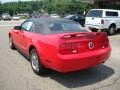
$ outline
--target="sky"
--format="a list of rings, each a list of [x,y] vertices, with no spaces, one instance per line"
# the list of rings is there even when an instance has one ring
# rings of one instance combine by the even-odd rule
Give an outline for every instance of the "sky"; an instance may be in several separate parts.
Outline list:
[[[31,0],[0,0],[3,4],[5,2],[9,2],[20,1],[33,1]]]

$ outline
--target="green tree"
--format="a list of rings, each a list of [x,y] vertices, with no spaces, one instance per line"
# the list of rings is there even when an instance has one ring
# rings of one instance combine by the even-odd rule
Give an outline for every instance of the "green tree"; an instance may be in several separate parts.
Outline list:
[[[82,4],[81,0],[35,0],[33,1],[24,1],[12,2],[4,3],[0,3],[0,14],[5,13],[3,12],[7,12],[11,14],[12,15],[19,13],[29,13],[36,12],[40,13],[42,8],[43,9],[44,9],[45,12],[52,13],[57,13],[61,15],[75,13],[84,13],[82,12],[87,11],[92,8],[92,5],[83,3]]]

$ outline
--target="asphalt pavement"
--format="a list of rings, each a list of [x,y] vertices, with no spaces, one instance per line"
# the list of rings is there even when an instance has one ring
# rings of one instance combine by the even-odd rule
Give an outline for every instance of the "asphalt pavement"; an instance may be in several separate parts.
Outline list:
[[[34,74],[31,68],[30,62],[22,55],[16,50],[11,50],[9,47],[8,33],[10,29],[11,29],[16,25],[20,25],[21,21],[22,22],[24,21],[22,20],[18,21],[0,21],[0,90],[120,90],[120,33],[117,34],[112,36],[109,36],[109,38],[112,49],[111,57],[109,58],[105,64],[99,65],[93,68],[85,70],[64,74],[50,70],[45,74],[47,75],[39,76],[35,74]]]

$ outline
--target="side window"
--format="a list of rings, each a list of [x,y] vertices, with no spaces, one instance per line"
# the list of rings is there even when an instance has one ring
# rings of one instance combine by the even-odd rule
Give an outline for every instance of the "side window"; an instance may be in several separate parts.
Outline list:
[[[22,29],[26,30],[27,28],[27,26],[29,22],[27,21],[25,22],[21,25]]]
[[[118,16],[118,12],[114,12],[113,15],[114,16]]]
[[[87,17],[99,17],[97,18],[102,17],[103,11],[104,10],[92,10],[88,12]]]
[[[75,19],[78,19],[80,17],[76,16],[75,15]]]
[[[29,21],[27,21],[22,24],[22,29],[27,30],[25,31],[30,31],[33,24],[33,22]]]
[[[33,26],[33,22],[29,21],[28,25],[26,30],[29,31],[30,31],[32,26]]]
[[[116,16],[117,17],[118,16],[118,12],[113,12],[107,11],[106,14],[106,16]]]
[[[74,19],[75,17],[76,16],[72,16],[71,19]]]
[[[81,15],[80,16],[79,14],[78,19],[85,19],[85,17]]]
[[[78,19],[78,16],[72,16],[71,20],[72,19],[74,20]]]

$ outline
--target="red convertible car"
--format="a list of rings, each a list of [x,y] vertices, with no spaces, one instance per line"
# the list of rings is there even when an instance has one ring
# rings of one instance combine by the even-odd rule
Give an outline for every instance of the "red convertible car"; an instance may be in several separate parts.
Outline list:
[[[88,68],[96,66],[96,65],[104,63],[109,57],[111,52],[111,47],[110,49],[109,41],[107,37],[106,33],[102,32],[88,32],[85,30],[83,30],[80,24],[76,22],[70,20],[58,19],[45,19],[33,18],[35,19],[31,19],[27,20],[24,22],[19,26],[15,26],[9,33],[9,44],[11,49],[13,49],[17,48],[30,58],[32,68],[35,73],[40,74],[44,73],[44,71],[47,67],[48,68],[55,70],[59,72],[63,72],[64,73],[79,70]]]

